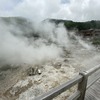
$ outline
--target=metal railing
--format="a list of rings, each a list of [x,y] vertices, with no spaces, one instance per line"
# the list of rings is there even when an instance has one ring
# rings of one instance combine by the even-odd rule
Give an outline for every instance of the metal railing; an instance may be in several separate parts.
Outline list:
[[[69,89],[77,84],[78,84],[78,86],[77,91],[70,96],[67,100],[84,100],[86,92],[86,90],[96,82],[100,77],[100,76],[96,77],[93,81],[88,84],[87,85],[88,79],[89,75],[90,76],[100,69],[100,65],[98,65],[94,67],[87,71],[80,72],[78,76],[67,82],[55,88],[44,94],[39,96],[40,97],[35,98],[35,100],[51,100],[65,91]]]

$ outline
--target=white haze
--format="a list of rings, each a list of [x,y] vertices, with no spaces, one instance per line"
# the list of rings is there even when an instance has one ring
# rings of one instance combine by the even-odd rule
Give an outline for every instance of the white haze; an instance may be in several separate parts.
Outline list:
[[[66,29],[63,26],[63,24],[61,24],[57,26],[55,24],[47,22],[42,25],[43,24],[39,24],[37,29],[35,25],[35,32],[39,32],[38,33],[40,37],[36,41],[34,37],[29,37],[23,35],[27,34],[25,35],[30,35],[30,29],[28,30],[29,32],[27,33],[26,31],[24,34],[24,30],[20,30],[16,25],[15,20],[14,23],[12,19],[12,23],[11,21],[10,25],[6,25],[4,21],[3,22],[1,18],[0,23],[0,64],[24,64],[22,63],[31,64],[38,64],[42,62],[44,62],[55,59],[61,56],[63,52],[62,48],[59,47],[59,45],[68,47],[67,46],[69,45],[69,42]]]
[[[84,41],[81,36],[75,35],[75,32],[71,32],[70,35],[75,38],[80,45],[84,48],[88,50],[92,50],[96,48],[92,45],[91,44],[90,42],[89,44],[89,40],[87,43],[85,39]]]
[[[31,64],[33,65],[42,63],[56,59],[62,57],[63,54],[64,56],[64,52],[63,48],[65,48],[67,50],[71,50],[71,47],[76,45],[72,43],[71,37],[74,37],[78,43],[79,44],[84,48],[88,50],[89,48],[89,50],[93,49],[93,47],[87,43],[84,42],[80,37],[76,36],[73,32],[69,33],[64,26],[63,23],[61,23],[58,25],[55,24],[50,22],[51,21],[44,21],[40,23],[37,24],[33,22],[34,23],[29,23],[29,21],[24,20],[24,25],[19,26],[16,19],[17,18],[7,19],[11,21],[8,24],[4,19],[3,21],[1,17],[0,22],[0,63],[1,65],[6,64],[22,64],[26,63],[27,64]],[[34,35],[34,34],[40,36],[37,38],[31,35]],[[70,52],[73,53],[75,52]]]
[[[68,36],[68,32],[64,26],[63,23],[61,23],[58,25],[57,25],[54,23],[52,23],[48,21],[44,22],[46,23],[42,23],[38,24],[37,28],[35,27],[37,30],[37,32],[39,32],[41,37],[52,41],[52,42],[56,42],[58,44],[62,46],[69,47],[70,43],[69,45],[70,42],[68,41],[70,41]]]
[[[35,22],[34,23],[31,27],[24,23],[26,25],[24,28],[20,26],[25,26],[16,23],[16,20],[10,20],[10,23],[12,24],[7,24],[2,21],[2,18],[0,21],[0,64],[10,64],[14,63],[15,65],[16,63],[23,64],[21,63],[35,64],[43,62],[50,60],[52,60],[59,57],[63,54],[63,49],[60,47],[66,47],[64,48],[69,49],[72,45],[69,35],[63,24],[60,24],[57,26],[53,23],[48,22],[44,23],[39,23],[40,21],[45,19],[46,18],[59,18],[77,20],[75,21],[82,20],[89,20],[90,17],[90,20],[92,15],[94,19],[95,18],[98,18],[98,10],[97,10],[99,7],[99,0],[90,0],[86,1],[88,0],[81,1],[83,0],[78,0],[78,2],[75,0],[71,0],[68,2],[64,3],[60,0],[23,0],[19,1],[19,0],[15,2],[15,0],[11,0],[8,2],[5,0],[1,1],[0,2],[0,15],[3,16],[22,16],[30,19]],[[90,50],[92,47],[83,41],[78,37],[74,36],[80,45],[85,48]],[[29,37],[33,30],[41,37],[36,40],[34,39],[36,38]],[[92,4],[96,4],[93,9],[88,9],[93,7]],[[95,14],[92,13],[90,14],[91,11],[95,12]],[[87,16],[85,18],[85,15],[89,15]],[[19,27],[17,26],[20,25]]]

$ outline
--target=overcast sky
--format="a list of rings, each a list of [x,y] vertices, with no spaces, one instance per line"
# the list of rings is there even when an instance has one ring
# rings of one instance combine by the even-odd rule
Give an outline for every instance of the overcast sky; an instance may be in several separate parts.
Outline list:
[[[0,16],[20,16],[28,18],[35,20],[39,20],[38,21],[48,18],[53,18],[64,19],[76,21],[80,21],[95,20],[100,20],[100,0],[0,0]]]

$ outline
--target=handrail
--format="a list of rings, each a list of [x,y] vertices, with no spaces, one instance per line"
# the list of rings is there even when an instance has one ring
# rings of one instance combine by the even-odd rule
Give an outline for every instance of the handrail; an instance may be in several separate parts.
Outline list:
[[[100,77],[100,76],[99,76],[94,79],[96,80],[94,80],[89,84],[88,84],[86,89],[87,89],[93,85]]]
[[[89,76],[93,74],[95,72],[100,69],[100,64],[96,66],[87,71],[84,72],[88,74],[85,75]]]
[[[34,99],[37,100],[50,100],[55,97],[59,95],[60,94],[73,86],[82,81],[82,77],[83,76],[79,75],[77,76],[71,80],[59,86],[44,94]]]
[[[94,73],[98,70],[100,69],[100,64],[96,66],[95,67],[90,69],[91,70],[80,72],[78,76],[67,82],[53,89],[46,93],[43,93],[45,94],[38,96],[40,97],[35,98],[35,100],[51,100],[55,97],[59,95],[63,92],[67,90],[72,87],[78,83],[78,88],[77,92],[75,92],[72,96],[67,99],[70,100],[84,100],[85,96],[86,90],[87,89],[96,82],[99,78],[97,78],[87,86],[88,78],[88,77]]]

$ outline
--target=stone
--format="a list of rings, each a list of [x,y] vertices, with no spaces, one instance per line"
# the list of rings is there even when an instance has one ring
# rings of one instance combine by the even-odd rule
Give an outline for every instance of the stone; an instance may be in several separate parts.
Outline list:
[[[43,72],[39,69],[37,70],[39,75],[40,74]]]
[[[32,68],[34,67],[30,67],[28,70],[28,72],[27,72],[29,76],[41,74],[43,72],[39,69],[37,68],[39,67]]]

